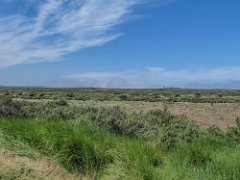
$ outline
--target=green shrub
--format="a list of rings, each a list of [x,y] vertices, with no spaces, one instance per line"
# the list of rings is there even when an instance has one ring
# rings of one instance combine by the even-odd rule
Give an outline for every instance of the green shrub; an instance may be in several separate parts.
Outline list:
[[[11,95],[6,95],[8,96],[4,96],[0,97],[0,116],[3,117],[20,117],[24,116],[22,114],[22,104],[19,102],[13,100]]]
[[[55,102],[57,104],[55,105],[64,106],[68,106],[68,104],[66,100],[59,100]]]
[[[234,140],[235,142],[240,143],[240,118],[238,117],[236,118],[236,122],[237,126],[236,127],[232,127],[228,128],[227,135],[230,140]]]
[[[112,133],[119,134],[124,134],[123,124],[126,122],[127,114],[123,110],[118,107],[114,107],[112,108],[107,108],[109,109],[104,108],[98,109],[93,109],[95,108],[88,109],[90,117],[89,121],[90,120],[98,126],[99,126],[107,130]]]
[[[240,128],[240,116],[236,118],[236,123],[238,128]]]
[[[128,96],[124,95],[121,95],[119,96],[120,100],[125,101],[128,99]]]

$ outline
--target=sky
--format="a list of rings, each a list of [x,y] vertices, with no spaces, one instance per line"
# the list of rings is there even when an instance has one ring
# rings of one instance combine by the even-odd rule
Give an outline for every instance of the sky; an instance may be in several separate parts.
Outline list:
[[[58,87],[90,87],[113,88],[157,88],[168,87],[191,88],[211,88],[240,89],[240,0],[123,0],[0,0],[0,86],[35,86]]]

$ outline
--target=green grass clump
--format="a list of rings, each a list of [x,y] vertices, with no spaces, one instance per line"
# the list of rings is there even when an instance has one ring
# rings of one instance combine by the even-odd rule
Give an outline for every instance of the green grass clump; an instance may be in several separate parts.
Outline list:
[[[177,179],[223,179],[236,179],[236,180],[240,178],[240,146],[232,144],[225,144],[224,146],[220,145],[212,144],[204,139],[199,139],[190,143],[186,143],[179,146],[170,152],[164,168],[161,172],[160,178],[165,179]]]
[[[162,159],[161,152],[141,141],[132,139],[124,138],[112,135],[105,131],[85,124],[77,125],[70,122],[49,122],[25,120],[1,120],[0,122],[1,138],[6,139],[5,144],[1,145],[13,149],[18,149],[23,147],[15,146],[15,141],[21,142],[35,151],[45,156],[51,157],[60,163],[71,172],[79,172],[94,177],[101,177],[108,176],[110,171],[115,177],[114,172],[112,172],[117,163],[121,171],[115,176],[135,179],[153,179],[159,171],[159,169],[162,163]]]

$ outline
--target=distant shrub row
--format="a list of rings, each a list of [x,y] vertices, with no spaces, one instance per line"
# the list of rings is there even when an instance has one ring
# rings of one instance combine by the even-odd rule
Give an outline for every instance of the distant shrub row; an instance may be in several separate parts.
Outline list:
[[[79,100],[84,101],[88,100],[101,101],[134,101],[157,102],[182,102],[205,103],[209,103],[213,102],[220,103],[240,103],[240,91],[234,90],[202,90],[180,89],[144,89],[140,90],[128,89],[70,89],[64,89],[24,88],[5,88],[0,88],[0,95],[7,95],[12,94],[14,98],[23,99],[39,99],[37,100],[45,99],[45,100],[49,99],[56,100],[60,99],[73,100]]]

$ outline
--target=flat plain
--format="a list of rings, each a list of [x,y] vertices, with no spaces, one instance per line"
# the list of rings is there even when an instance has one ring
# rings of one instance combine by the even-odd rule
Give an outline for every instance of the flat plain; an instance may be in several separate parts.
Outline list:
[[[114,179],[153,180],[164,179],[168,180],[183,179],[228,179],[239,180],[240,174],[240,90],[206,90],[184,89],[74,89],[28,88],[14,88],[6,87],[0,89],[0,179],[97,179],[110,180]]]
[[[147,89],[143,90],[123,89],[52,89],[36,88],[32,89],[24,88],[14,88],[9,90],[13,95],[14,98],[18,100],[26,100],[30,102],[50,102],[62,99],[66,100],[71,106],[84,107],[99,107],[103,108],[119,106],[128,113],[134,112],[145,113],[152,110],[163,109],[164,106],[167,106],[170,112],[176,115],[186,116],[190,120],[194,121],[202,127],[207,127],[215,125],[225,130],[227,127],[236,125],[235,120],[240,113],[240,91],[236,90],[211,90],[177,89]],[[5,91],[2,88],[2,93]]]

